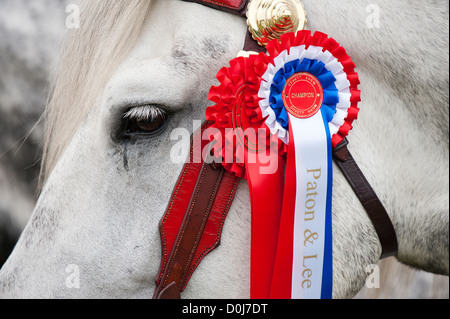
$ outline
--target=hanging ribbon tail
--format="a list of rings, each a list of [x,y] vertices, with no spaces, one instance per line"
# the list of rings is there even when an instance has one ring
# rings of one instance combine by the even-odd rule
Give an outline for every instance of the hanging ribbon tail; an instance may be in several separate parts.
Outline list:
[[[284,170],[285,160],[275,152],[270,152],[269,158],[270,168],[265,164],[261,163],[260,156],[256,156],[256,161],[248,161],[246,167],[250,193],[252,222],[251,229],[251,299],[268,299],[270,294],[270,289],[275,260],[275,256],[277,248],[278,232],[280,223],[284,181]]]
[[[322,110],[322,115],[325,126],[327,137],[327,170],[323,173],[327,174],[327,195],[325,221],[325,229],[324,258],[322,280],[322,286],[321,299],[332,299],[333,295],[333,244],[332,213],[332,204],[333,182],[334,178],[333,171],[333,156],[332,137],[329,128],[326,124],[328,123],[326,111]]]
[[[291,299],[291,292],[292,286],[291,277],[292,279],[293,243],[294,239],[293,232],[293,228],[295,217],[295,197],[292,195],[296,193],[296,177],[290,172],[295,172],[295,146],[292,142],[289,146],[287,155],[285,184],[284,189],[289,190],[284,195],[280,225],[279,231],[276,232],[279,236],[277,242],[277,248],[271,287],[270,294],[270,299]],[[289,126],[289,141],[293,140],[291,124]]]
[[[279,234],[278,248],[274,270],[270,297],[276,299],[330,299],[332,292],[332,250],[331,227],[331,183],[332,179],[331,140],[327,125],[325,112],[320,112],[313,117],[306,119],[300,119],[290,115],[290,142],[289,146],[285,189],[291,190],[284,195],[282,217]]]

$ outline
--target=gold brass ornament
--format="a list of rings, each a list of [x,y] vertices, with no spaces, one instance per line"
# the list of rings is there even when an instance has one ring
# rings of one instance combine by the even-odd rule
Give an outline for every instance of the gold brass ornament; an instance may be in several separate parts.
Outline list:
[[[282,34],[289,32],[297,32],[305,29],[307,21],[306,13],[303,4],[300,0],[251,0],[248,5],[247,18],[249,29],[253,37],[261,46],[265,46],[272,40],[280,38]]]

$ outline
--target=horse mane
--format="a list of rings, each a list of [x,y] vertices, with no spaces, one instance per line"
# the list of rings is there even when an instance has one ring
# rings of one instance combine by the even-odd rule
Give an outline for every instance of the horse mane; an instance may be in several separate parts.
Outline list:
[[[45,121],[45,135],[41,168],[38,190],[41,190],[51,172],[71,140],[77,129],[88,113],[91,106],[95,103],[99,92],[103,89],[112,73],[125,58],[136,42],[143,26],[151,6],[151,0],[83,0],[80,4],[80,29],[70,29],[66,34],[62,43],[59,61],[53,71],[50,86],[50,93],[48,97],[46,110],[43,117]]]

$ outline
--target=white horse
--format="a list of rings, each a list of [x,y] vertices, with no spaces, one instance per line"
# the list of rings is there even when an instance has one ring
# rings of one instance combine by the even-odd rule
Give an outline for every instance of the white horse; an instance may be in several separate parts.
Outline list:
[[[177,142],[170,139],[172,130],[179,127],[192,129],[193,120],[203,120],[210,86],[216,84],[214,74],[242,49],[247,28],[244,19],[197,4],[174,0],[120,1],[101,0],[85,2],[81,8],[81,28],[68,34],[47,112],[47,133],[43,169],[43,188],[32,218],[10,258],[0,273],[0,297],[12,298],[151,298],[160,264],[160,243],[158,225],[183,165],[170,162],[171,147]],[[399,237],[399,261],[425,271],[449,275],[448,218],[449,171],[448,112],[448,5],[429,1],[383,1],[375,8],[369,0],[360,1],[304,0],[309,17],[309,29],[328,33],[346,48],[357,64],[364,94],[361,115],[350,137],[351,151],[388,210]],[[184,298],[249,298],[250,213],[247,183],[242,181],[226,222],[221,246],[201,263],[184,294]],[[382,250],[372,225],[348,184],[336,168],[334,187],[334,298],[352,298],[364,285],[368,266],[378,262]],[[136,131],[158,132],[158,134],[132,134],[131,138],[124,137],[130,127]]]

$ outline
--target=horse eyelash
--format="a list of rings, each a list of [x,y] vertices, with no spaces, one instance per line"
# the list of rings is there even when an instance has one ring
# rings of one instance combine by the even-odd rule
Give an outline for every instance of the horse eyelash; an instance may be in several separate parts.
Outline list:
[[[158,107],[157,107],[153,105],[142,105],[144,106],[135,107],[131,109],[123,115],[123,119],[134,120],[144,120],[153,121],[161,117],[167,116],[166,115],[166,113]]]

